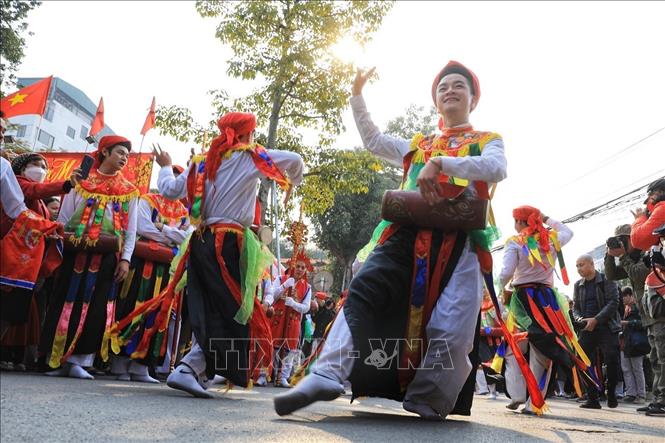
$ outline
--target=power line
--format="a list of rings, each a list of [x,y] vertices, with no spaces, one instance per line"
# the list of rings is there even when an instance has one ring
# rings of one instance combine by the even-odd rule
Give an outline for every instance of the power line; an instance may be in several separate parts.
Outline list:
[[[581,212],[561,221],[568,224],[572,223],[616,210],[635,201],[639,201],[641,198],[641,194],[648,184],[644,184],[628,192],[601,204]],[[491,252],[497,252],[504,249],[504,245],[500,245],[491,249]],[[626,197],[630,197],[627,200]]]
[[[580,176],[565,184],[562,186],[565,187],[571,185],[601,169],[627,153],[631,149],[637,146],[641,143],[652,137],[657,134],[665,130],[665,126],[646,136],[626,147],[618,151],[614,154],[602,161],[594,168]]]

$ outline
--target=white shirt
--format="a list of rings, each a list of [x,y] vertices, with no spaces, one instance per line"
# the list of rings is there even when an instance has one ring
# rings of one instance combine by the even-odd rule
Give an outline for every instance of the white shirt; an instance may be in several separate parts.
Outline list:
[[[181,244],[189,233],[194,230],[187,219],[184,225],[185,229],[180,229],[180,225],[172,227],[164,224],[161,231],[157,228],[152,220],[152,213],[153,209],[147,201],[139,198],[137,220],[137,232],[139,236],[151,240],[170,246],[177,246]]]
[[[19,215],[27,209],[27,208],[24,202],[24,196],[9,162],[9,161],[2,157],[0,157],[0,193],[2,208],[9,218],[14,219],[18,218]]]
[[[529,283],[538,283],[553,286],[553,272],[554,270],[545,256],[545,252],[540,248],[540,253],[544,266],[534,260],[534,264],[532,265],[523,250],[514,240],[510,240],[504,248],[503,263],[499,277],[502,287],[505,287],[512,278],[512,286]],[[548,218],[545,224],[557,231],[560,245],[563,246],[571,240],[573,236],[572,230],[562,223],[551,218]],[[553,244],[550,241],[551,253],[556,261],[557,259]]]
[[[124,240],[121,258],[122,259],[130,262],[135,245],[137,225],[137,198],[133,198],[129,201],[128,216],[128,224],[127,228],[124,232]],[[79,207],[84,204],[86,200],[73,188],[63,199],[57,221],[66,225]],[[112,203],[106,205],[104,217],[109,220],[113,221]],[[88,227],[92,222],[94,217],[90,217]]]
[[[243,151],[237,151],[232,154],[231,158],[222,161],[215,176],[214,182],[205,181],[206,191],[203,213],[203,226],[218,223],[235,223],[244,226],[250,226],[254,218],[257,188],[263,175],[255,166],[250,153]],[[167,198],[174,200],[184,198],[187,191],[186,186],[188,173],[192,165],[176,178],[173,174],[171,165],[161,168],[158,178],[158,187],[160,194]],[[289,151],[266,150],[278,168],[287,174],[294,187],[302,183],[304,165],[300,155]]]
[[[507,174],[507,161],[504,154],[504,147],[502,139],[495,139],[486,144],[480,156],[456,157],[438,156],[433,160],[439,162],[442,172],[447,175],[472,180],[484,181],[490,183],[496,183],[506,178]],[[350,100],[356,124],[365,148],[377,156],[398,167],[403,167],[403,157],[410,152],[411,140],[399,138],[381,133],[379,129],[372,121],[364,100],[363,96],[353,96]]]
[[[302,302],[298,302],[292,297],[293,302],[286,305],[303,314],[308,313],[311,306],[311,285],[308,284],[307,290]],[[270,305],[274,304],[274,298],[282,295],[287,290],[282,287],[282,276],[278,276],[273,282],[271,289],[266,295],[264,302]]]

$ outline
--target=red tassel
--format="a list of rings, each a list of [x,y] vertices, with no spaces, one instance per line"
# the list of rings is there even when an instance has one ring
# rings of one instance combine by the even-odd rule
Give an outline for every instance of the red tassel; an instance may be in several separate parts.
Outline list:
[[[532,296],[528,293],[527,289],[527,297],[529,304],[529,306],[533,316],[541,327],[545,330],[546,333],[553,333],[547,322],[533,300]]]

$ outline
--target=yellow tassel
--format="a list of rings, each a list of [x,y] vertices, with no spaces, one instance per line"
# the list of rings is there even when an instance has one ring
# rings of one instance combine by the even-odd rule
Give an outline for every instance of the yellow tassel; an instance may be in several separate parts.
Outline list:
[[[491,369],[500,374],[501,373],[502,365],[503,367],[504,358],[497,355],[493,358],[493,360],[491,364]]]
[[[77,247],[80,246],[81,240],[82,242],[82,237],[76,237],[73,235],[72,234],[69,238],[70,243],[75,246]]]
[[[132,267],[129,271],[127,278],[124,281],[122,287],[118,296],[119,299],[124,299],[126,298],[132,282],[135,271],[136,270]]]
[[[85,243],[86,247],[94,247],[97,245],[98,239],[91,239],[88,237],[87,236]]]
[[[227,382],[225,390],[224,389],[223,394],[225,394],[229,392],[233,387],[234,386],[231,382],[227,380]]]
[[[140,193],[138,189],[136,189],[131,192],[127,194],[121,195],[108,195],[91,192],[86,190],[79,183],[75,188],[78,193],[85,199],[93,198],[97,200],[99,206],[105,206],[109,202],[114,202],[123,203],[139,197]]]
[[[117,332],[111,334],[110,338],[111,344],[111,348],[114,354],[119,354],[121,346],[119,338]]]
[[[537,416],[542,416],[545,412],[549,412],[550,410],[549,405],[548,407],[547,403],[544,403],[541,409],[532,404],[533,411],[535,412]]]
[[[573,385],[576,393],[579,398],[583,398],[583,395],[580,384],[577,369],[573,368],[572,372],[573,376]]]
[[[418,149],[419,145],[425,137],[423,133],[417,133],[412,139],[411,143],[410,144],[410,150],[414,151]]]
[[[578,355],[587,366],[590,366],[591,364],[590,360],[587,355],[582,348],[577,340],[573,338],[571,341],[573,346],[575,349]]]

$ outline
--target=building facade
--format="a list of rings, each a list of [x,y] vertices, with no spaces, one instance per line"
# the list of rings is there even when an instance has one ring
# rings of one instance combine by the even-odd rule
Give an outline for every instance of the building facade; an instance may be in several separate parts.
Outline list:
[[[52,83],[47,104],[46,110],[43,116],[35,115],[21,115],[9,118],[10,128],[6,135],[11,135],[36,151],[82,152],[89,148],[89,144],[86,140],[93,119],[96,113],[97,106],[84,92],[58,77],[54,77]],[[44,78],[19,78],[17,82],[17,88],[24,88]],[[107,125],[95,136],[98,139],[113,132]]]

